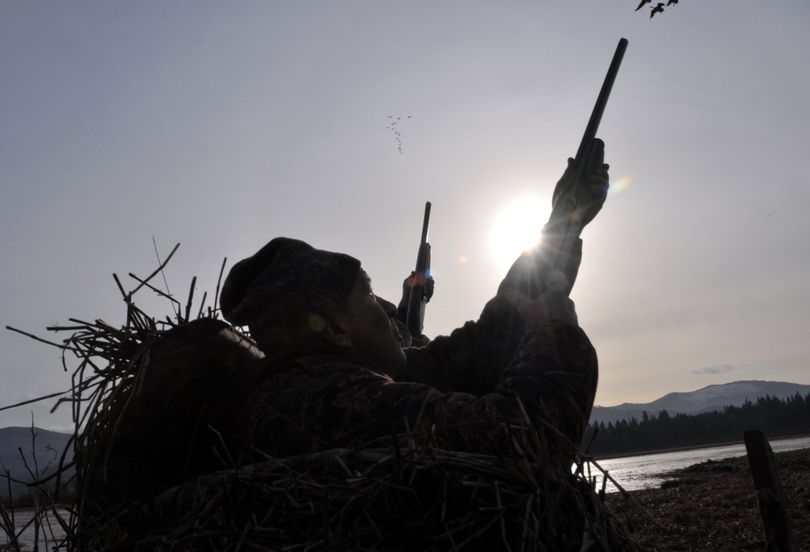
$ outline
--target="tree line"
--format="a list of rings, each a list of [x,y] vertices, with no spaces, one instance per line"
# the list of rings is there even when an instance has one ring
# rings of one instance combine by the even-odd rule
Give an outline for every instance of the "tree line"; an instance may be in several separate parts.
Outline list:
[[[665,410],[652,415],[642,411],[641,420],[634,418],[607,423],[602,422],[590,424],[583,443],[583,449],[596,456],[611,454],[641,452],[671,448],[696,446],[741,441],[745,430],[760,430],[769,438],[805,434],[810,433],[810,394],[803,396],[798,392],[784,399],[768,396],[758,398],[755,402],[748,400],[741,406],[727,406],[721,410],[692,415],[680,414],[671,415]]]

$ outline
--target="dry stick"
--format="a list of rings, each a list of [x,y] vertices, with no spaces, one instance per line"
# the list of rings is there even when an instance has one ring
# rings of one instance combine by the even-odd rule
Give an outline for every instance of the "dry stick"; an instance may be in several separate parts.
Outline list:
[[[194,276],[191,283],[187,302],[185,310],[185,322],[188,322],[190,318],[190,314],[193,298],[197,278],[198,277]]]
[[[499,521],[499,518],[493,517],[483,526],[477,531],[462,542],[459,546],[459,548],[462,548],[479,537],[487,531],[494,524]],[[474,520],[454,530],[454,532],[459,532],[477,523]]]
[[[11,486],[11,479],[10,472],[4,465],[5,473],[4,477],[6,478],[8,497],[9,495],[9,505],[11,513],[12,529],[13,529],[15,522],[15,509],[13,504],[13,500],[11,500],[12,496],[13,496]]]
[[[604,477],[610,480],[613,485],[621,492],[624,497],[630,499],[659,529],[666,529],[664,525],[654,518],[650,512],[644,508],[644,507],[638,499],[627,491],[603,468],[597,463],[595,459],[591,458],[588,461],[593,464],[596,468],[602,472]]]
[[[31,413],[31,426],[30,430],[31,436],[31,449],[34,466],[35,473],[33,474],[34,478],[38,478],[40,473],[36,451],[36,437],[37,433],[35,432],[34,417],[33,410]]]
[[[24,401],[14,404],[6,406],[0,407],[0,411],[7,410],[33,403],[52,398],[71,392],[68,390],[54,393],[36,398]]]
[[[39,337],[33,334],[24,331],[14,327],[6,325],[5,329],[15,332],[30,338],[36,341],[62,349],[72,349],[64,344],[59,344]]]
[[[138,286],[133,290],[129,292],[130,297],[142,288],[145,283],[150,281],[153,277],[160,273],[172,257],[181,244],[177,243],[172,250],[168,256],[160,265],[156,270],[151,273],[148,277],[144,279],[144,283]]]
[[[121,293],[124,300],[127,303],[131,302],[131,298],[124,289],[116,273],[113,273],[112,275],[115,282],[118,288]]]
[[[43,525],[47,528],[47,533],[45,533],[45,540],[47,545],[48,533],[50,534],[50,539],[52,543],[58,545],[52,549],[55,550],[59,550],[58,540],[55,533],[54,526],[51,519],[51,514],[56,519],[58,516],[56,507],[51,505],[43,508],[41,513],[44,514],[45,522]],[[64,528],[61,520],[57,519],[61,527]],[[50,495],[48,499],[51,499]]]
[[[219,298],[220,286],[222,278],[227,261],[227,257],[225,257],[222,263],[217,281],[214,299],[214,312],[218,311]]]
[[[207,298],[207,292],[204,292],[200,305],[199,312],[198,310],[197,318],[202,318],[203,316],[205,302]]]
[[[109,333],[121,334],[122,332],[115,328],[106,324],[102,319],[98,319],[94,322],[89,322],[75,318],[69,318],[68,320],[74,323],[83,325],[86,329],[86,331],[92,335],[97,333],[98,330]]]
[[[0,503],[0,518],[2,518],[2,528],[7,538],[11,541],[7,544],[9,551],[13,550],[17,552],[21,551],[14,528],[14,509],[13,502],[10,501],[11,517],[8,513],[2,503]],[[9,486],[9,493],[11,492]]]
[[[78,332],[82,330],[85,330],[85,326],[46,326],[46,331],[58,332],[69,331]],[[68,339],[65,341],[69,341],[69,337]]]
[[[167,295],[171,295],[167,280],[164,273],[163,268],[168,261],[171,256],[174,252],[174,249],[166,260],[166,263],[164,263],[159,268],[166,290]],[[161,262],[156,242],[155,236],[153,234],[152,238],[154,251],[159,264],[160,266]],[[179,310],[180,306],[178,302],[178,304],[175,311],[175,304],[171,305],[174,313],[179,316]],[[179,246],[179,242],[175,247],[175,249]]]
[[[32,518],[35,525],[35,541],[38,537],[39,514],[38,501],[39,494],[35,492],[40,490],[36,488],[37,483],[36,481],[39,476],[39,469],[36,454],[36,437],[32,427],[31,431],[32,435],[32,457],[34,464],[34,469],[32,470],[27,461],[21,446],[17,450],[22,460],[24,467],[33,481],[29,483],[14,479],[15,482],[24,484],[30,488],[34,488],[35,493],[35,506],[36,510]]]
[[[58,470],[51,474],[37,479],[26,483],[27,485],[32,486],[40,486],[44,484],[53,479],[59,480],[61,472]],[[62,471],[64,471],[75,465],[75,461],[71,461],[63,466]]]
[[[384,542],[384,538],[376,523],[375,523],[373,519],[370,515],[367,510],[364,510],[364,515],[369,523],[370,523],[379,540],[380,543]]]
[[[64,349],[62,350],[60,354],[60,361],[62,365],[63,370],[66,374],[68,371],[67,362]],[[66,342],[70,340],[65,340],[65,342]]]
[[[27,523],[20,528],[19,532],[15,534],[14,540],[14,544],[17,544],[19,547],[18,540],[26,530],[33,524],[38,523],[38,517],[36,512]],[[35,543],[34,551],[38,549]],[[20,550],[20,548],[17,549]]]
[[[110,434],[108,435],[113,436],[118,433],[118,429],[125,414],[129,409],[130,404],[133,399],[134,393],[129,393],[126,398],[124,404],[118,413],[118,415],[113,422]],[[104,457],[104,465],[106,465],[113,448],[107,446]],[[143,371],[139,371],[136,375],[136,384],[139,384],[142,380]],[[133,359],[141,357],[142,351],[140,350],[135,353]]]
[[[531,510],[532,503],[534,499],[534,495],[529,495],[526,501],[524,509],[523,524],[523,529],[521,541],[521,552],[524,552],[528,539],[528,534],[530,518]]]
[[[128,273],[128,276],[157,294],[160,296],[165,298],[177,305],[181,303],[172,296],[165,292],[153,286],[147,282],[141,279],[132,273]]]
[[[498,481],[496,480],[494,484],[496,499],[501,530],[501,536],[504,544],[509,552],[511,552],[511,548],[508,542],[506,534],[506,528],[505,521],[503,515],[503,508]]]
[[[15,483],[20,484],[27,486],[30,484],[30,481],[23,480],[9,475],[0,475],[0,478],[10,480],[11,483]],[[18,451],[22,449],[18,448]]]
[[[80,392],[77,392],[77,378],[80,384],[84,376],[84,372],[87,366],[85,362],[81,362],[77,369],[71,376],[71,397],[80,399],[72,403],[71,413],[74,426],[74,435],[78,436],[78,431],[81,408],[81,397]]]
[[[64,520],[62,516],[56,508],[52,508],[52,512],[60,526],[65,535],[65,536],[61,544],[55,549],[58,550],[62,547],[61,546],[71,541],[74,537],[74,532],[71,523],[68,521]],[[75,513],[73,509],[69,509],[71,516]]]
[[[129,317],[128,323],[142,331],[153,331],[156,327],[153,319],[132,305],[132,308]]]

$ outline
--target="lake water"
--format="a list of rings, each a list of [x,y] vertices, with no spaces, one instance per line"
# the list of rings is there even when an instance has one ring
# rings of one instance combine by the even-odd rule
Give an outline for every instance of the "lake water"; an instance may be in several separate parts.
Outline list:
[[[745,444],[737,444],[634,456],[601,460],[597,460],[598,464],[605,470],[627,491],[658,487],[665,478],[664,473],[709,460],[713,460],[746,455]],[[810,448],[810,437],[795,438],[775,440],[770,441],[773,452]],[[608,481],[607,492],[616,491],[614,486]],[[598,475],[598,481],[601,486],[602,477],[600,473],[591,471],[593,475]]]
[[[34,510],[30,508],[23,509],[15,509],[15,525],[17,533],[26,526],[18,540],[22,550],[29,551],[37,550],[42,552],[54,550],[64,537],[65,533],[53,514],[47,516],[39,527],[35,527],[32,521]],[[0,529],[0,550],[4,550],[3,545],[9,543],[8,536]],[[59,512],[62,518],[67,521],[69,512],[60,508]]]
[[[746,454],[744,444],[737,444],[652,454],[648,454],[603,460],[597,460],[600,466],[607,471],[624,489],[629,491],[657,487],[666,478],[664,474],[669,471],[682,468],[708,460],[717,460]],[[40,528],[39,539],[39,550],[46,551],[53,550],[59,539],[63,538],[64,534],[56,521],[52,519],[50,528]],[[803,437],[770,441],[773,452],[810,448],[810,437]],[[22,533],[20,540],[24,550],[34,550],[35,538],[35,531],[32,525]],[[33,510],[25,509],[16,511],[16,523],[18,530],[31,520]],[[614,485],[608,482],[606,492],[613,492],[617,490]],[[0,547],[8,542],[4,535],[0,531]],[[592,474],[597,475],[600,486],[602,478],[600,472],[592,470]],[[62,511],[62,515],[67,519],[68,511]]]

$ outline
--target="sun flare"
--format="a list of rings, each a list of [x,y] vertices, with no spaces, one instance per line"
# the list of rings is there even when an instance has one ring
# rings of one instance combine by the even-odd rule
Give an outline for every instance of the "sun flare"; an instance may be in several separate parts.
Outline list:
[[[524,195],[512,199],[501,208],[493,222],[490,234],[490,246],[499,270],[505,272],[521,253],[537,245],[540,239],[543,225],[547,222],[551,209],[550,199],[535,195]]]
[[[628,175],[627,176],[623,176],[615,181],[611,181],[609,189],[609,194],[613,194],[617,193],[622,192],[628,188],[632,185],[632,177]]]

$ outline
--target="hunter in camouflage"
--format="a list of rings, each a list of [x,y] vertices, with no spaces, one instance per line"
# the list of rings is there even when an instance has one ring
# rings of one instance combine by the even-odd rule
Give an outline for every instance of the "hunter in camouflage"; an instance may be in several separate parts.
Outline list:
[[[504,424],[525,425],[525,411],[557,446],[568,450],[567,458],[579,443],[587,423],[597,383],[597,362],[594,350],[577,324],[571,303],[557,292],[532,306],[545,315],[521,317],[514,302],[499,294],[488,304],[478,322],[469,322],[446,337],[438,337],[425,347],[400,349],[391,321],[372,293],[370,281],[358,264],[354,269],[355,285],[342,300],[364,317],[362,322],[346,321],[343,314],[313,304],[296,318],[284,317],[285,324],[298,322],[301,332],[322,335],[318,344],[312,335],[306,335],[302,347],[283,348],[282,343],[290,344],[286,328],[280,341],[265,337],[274,330],[258,326],[255,319],[233,318],[229,301],[233,293],[230,277],[223,290],[223,312],[234,324],[250,326],[251,332],[267,355],[266,372],[254,399],[253,446],[272,456],[281,457],[334,448],[358,446],[404,434],[428,434],[440,447],[491,453],[495,435]],[[282,250],[285,257],[295,248],[300,266],[329,264],[322,260],[338,254],[313,249],[296,239],[276,238],[256,256],[265,258],[268,249]],[[284,289],[285,299],[267,297],[272,301],[305,303],[294,296],[309,293],[306,276],[297,271],[289,280],[302,290]],[[339,299],[331,289],[326,304],[339,304]],[[253,258],[232,271],[238,275]],[[350,280],[343,273],[330,282]],[[559,305],[547,307],[555,299]]]
[[[581,257],[581,241],[564,273],[548,268],[548,256],[556,240],[547,234],[544,246],[520,257],[478,319],[424,346],[402,349],[389,314],[373,294],[370,279],[354,257],[313,248],[302,241],[276,237],[253,256],[234,266],[225,282],[221,298],[222,315],[236,326],[247,326],[265,355],[265,373],[252,402],[252,447],[274,458],[401,438],[419,436],[439,446],[459,450],[496,453],[509,429],[534,424],[546,439],[548,447],[563,464],[571,460],[586,428],[597,385],[597,361],[594,349],[578,325],[573,304],[567,296]],[[600,163],[589,174],[589,188],[593,190],[592,220],[604,201],[607,184],[607,166]],[[530,299],[517,284],[526,271],[546,272],[547,289],[536,299]]]
[[[204,525],[223,542],[241,543],[258,518],[264,521],[248,538],[270,549],[302,545],[315,529],[326,549],[410,550],[444,550],[451,526],[457,538],[478,539],[475,549],[498,549],[500,539],[531,544],[528,549],[625,550],[624,544],[585,545],[596,541],[624,542],[623,532],[596,500],[591,484],[572,477],[571,466],[587,425],[597,384],[597,355],[578,323],[569,292],[581,260],[581,242],[577,241],[563,270],[552,269],[559,237],[547,225],[542,246],[519,257],[478,319],[422,346],[403,346],[412,338],[400,334],[395,305],[376,297],[360,261],[348,255],[319,250],[299,240],[278,237],[231,269],[220,296],[221,313],[233,326],[248,327],[255,344],[225,322],[205,317],[162,332],[154,328],[142,336],[135,355],[124,361],[129,378],[115,388],[77,457],[83,468],[78,549],[127,550],[191,535]],[[597,160],[585,181],[593,198],[585,219],[588,223],[602,206],[607,186],[607,166]],[[341,462],[353,456],[368,464],[362,475]],[[510,485],[512,502],[501,507],[498,485]],[[355,497],[355,484],[367,491],[360,503],[341,496]],[[493,499],[503,522],[492,526]],[[542,527],[529,524],[529,513],[543,519]],[[180,550],[200,549],[193,538]],[[343,467],[336,474],[329,471],[335,462]],[[316,498],[324,511],[311,510]],[[409,529],[416,522],[424,532]]]

